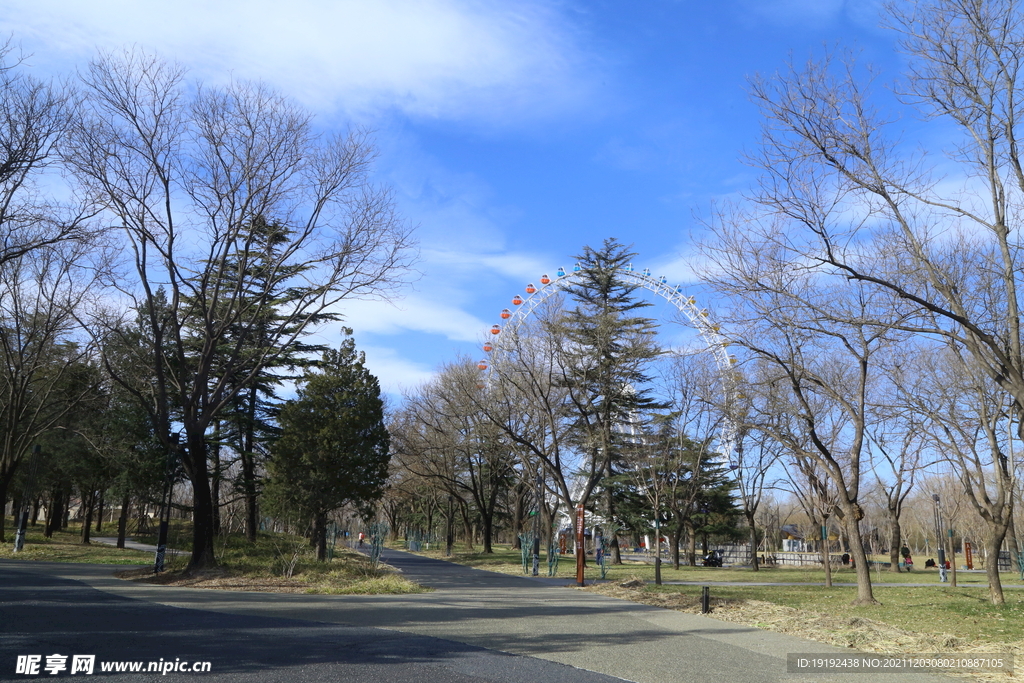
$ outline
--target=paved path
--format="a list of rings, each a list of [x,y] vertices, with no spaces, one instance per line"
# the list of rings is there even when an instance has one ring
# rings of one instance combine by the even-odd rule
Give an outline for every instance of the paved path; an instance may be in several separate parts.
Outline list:
[[[93,671],[76,672],[128,681],[152,681],[157,672],[146,672],[151,662],[171,680],[193,680],[208,683],[233,683],[241,681],[323,683],[343,681],[366,683],[545,683],[616,683],[615,678],[534,658],[513,656],[438,638],[366,627],[168,607],[143,600],[128,599],[92,588],[80,582],[47,575],[34,563],[0,563],[0,680],[51,678],[45,667],[50,656],[63,655],[65,669],[56,676],[71,676],[75,655],[94,656]],[[37,674],[17,675],[17,657],[38,656]],[[192,673],[191,666],[209,664],[209,673]],[[140,673],[127,672],[136,664]]]
[[[786,674],[786,653],[844,653],[848,651],[777,633],[595,595],[531,579],[488,572],[396,551],[385,551],[385,560],[403,571],[408,578],[437,589],[429,594],[372,596],[322,596],[198,590],[129,583],[111,577],[111,568],[93,565],[34,564],[42,574],[78,580],[107,593],[167,606],[252,617],[289,619],[387,629],[415,635],[436,637],[489,650],[528,656],[641,683],[706,683],[710,681],[846,681],[864,683],[864,675]],[[933,674],[900,674],[902,683],[919,683],[950,680]]]
[[[125,538],[125,548],[156,553],[157,546],[138,542],[129,538]],[[97,537],[93,536],[91,540],[101,544],[113,546],[117,546],[117,537]],[[190,552],[171,548],[167,548],[165,552],[167,557],[188,556]]]

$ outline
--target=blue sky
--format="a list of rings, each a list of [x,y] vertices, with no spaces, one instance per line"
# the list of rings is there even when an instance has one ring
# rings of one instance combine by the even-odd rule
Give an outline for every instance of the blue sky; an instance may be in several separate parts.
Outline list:
[[[342,309],[372,369],[392,395],[428,379],[436,366],[461,354],[480,357],[479,342],[514,294],[545,272],[572,265],[572,255],[612,235],[640,252],[636,264],[684,284],[692,279],[693,240],[700,237],[699,217],[716,202],[740,197],[756,177],[740,158],[757,141],[759,120],[746,95],[747,78],[781,69],[789,55],[798,61],[839,42],[855,47],[892,77],[898,65],[891,32],[880,28],[880,4],[874,0],[725,0],[717,3],[661,0],[620,1],[324,0],[145,3],[116,0],[6,0],[0,10],[0,29],[31,55],[30,66],[38,76],[73,72],[99,50],[138,45],[186,65],[195,77],[212,84],[235,78],[263,80],[311,108],[324,128],[358,125],[373,128],[380,151],[376,178],[393,186],[402,215],[419,227],[422,277],[394,305],[356,301]],[[335,340],[334,330],[324,330],[323,339]]]

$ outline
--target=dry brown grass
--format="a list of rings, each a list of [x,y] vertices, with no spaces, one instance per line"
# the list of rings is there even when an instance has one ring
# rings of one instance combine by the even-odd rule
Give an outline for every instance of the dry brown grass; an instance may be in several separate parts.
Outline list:
[[[772,631],[868,653],[892,654],[943,653],[1001,653],[1014,655],[1017,664],[1024,663],[1024,640],[1002,643],[970,639],[946,633],[924,633],[907,630],[865,617],[824,613],[785,606],[763,600],[711,597],[712,618]],[[689,613],[700,614],[700,596],[693,594],[647,591],[645,582],[634,579],[622,582],[592,585],[584,590],[631,601]],[[1020,667],[1011,675],[1000,673],[982,673],[956,674],[961,678],[988,683],[1024,681],[1024,667]]]

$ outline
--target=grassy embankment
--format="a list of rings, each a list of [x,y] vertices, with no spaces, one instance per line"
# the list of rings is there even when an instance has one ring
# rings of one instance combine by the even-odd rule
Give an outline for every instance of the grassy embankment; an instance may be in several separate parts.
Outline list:
[[[167,559],[167,572],[155,578],[152,574],[153,553],[127,549],[122,550],[94,542],[87,546],[80,543],[80,525],[72,523],[67,531],[56,532],[52,539],[43,538],[42,526],[29,527],[24,551],[13,553],[13,521],[8,517],[6,528],[7,541],[0,545],[0,559],[35,561],[143,565],[141,569],[124,573],[126,578],[164,584],[216,589],[324,594],[395,594],[424,592],[428,590],[409,581],[387,567],[373,568],[364,555],[338,547],[331,563],[319,563],[305,538],[283,534],[260,533],[256,545],[249,545],[241,534],[231,534],[217,540],[215,547],[219,568],[186,578],[182,572],[188,561],[187,555]],[[169,535],[169,547],[190,551],[190,529],[187,523],[174,522]],[[140,536],[135,539],[143,543],[155,544],[155,536]]]

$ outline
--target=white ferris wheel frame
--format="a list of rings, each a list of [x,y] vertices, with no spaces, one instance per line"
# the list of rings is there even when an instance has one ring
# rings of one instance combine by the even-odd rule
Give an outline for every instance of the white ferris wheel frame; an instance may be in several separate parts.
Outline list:
[[[622,280],[652,292],[677,308],[689,321],[707,344],[706,351],[712,354],[718,368],[726,405],[732,404],[738,393],[736,389],[737,380],[734,366],[736,359],[728,353],[729,340],[720,333],[720,327],[711,320],[708,311],[697,306],[695,298],[685,293],[681,285],[669,286],[666,277],[653,277],[648,268],[637,272],[630,264],[616,271]],[[557,270],[555,277],[544,276],[550,282],[540,284],[533,293],[528,293],[514,309],[507,309],[511,315],[493,328],[491,357],[499,356],[501,338],[504,333],[517,331],[534,310],[551,296],[579,280],[582,267],[577,263],[571,272],[562,267]],[[725,413],[719,433],[720,458],[734,468],[736,464],[733,460],[739,428],[729,415]]]

